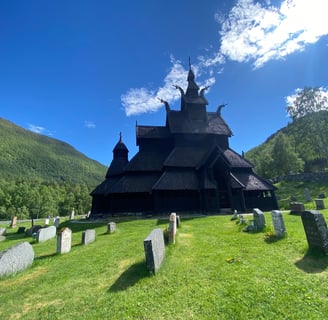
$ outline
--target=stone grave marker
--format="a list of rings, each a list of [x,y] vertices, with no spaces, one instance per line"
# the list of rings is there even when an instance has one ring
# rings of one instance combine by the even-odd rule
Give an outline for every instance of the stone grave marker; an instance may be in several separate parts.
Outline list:
[[[75,215],[75,209],[73,208],[70,214],[69,219],[69,220],[73,220]]]
[[[276,237],[283,237],[286,233],[285,223],[284,222],[282,212],[279,210],[273,210],[271,213],[272,220]]]
[[[265,218],[263,213],[260,209],[256,208],[254,208],[253,211],[253,219],[254,227],[256,231],[260,231],[264,229],[265,227]]]
[[[65,229],[61,230],[57,236],[57,253],[61,254],[70,252],[71,248],[72,231],[68,228],[63,228]]]
[[[0,235],[0,242],[4,241],[6,238],[5,236]]]
[[[116,232],[116,223],[114,222],[109,222],[107,225],[107,233],[113,234],[112,233]]]
[[[0,236],[5,236],[6,234],[7,229],[5,228],[0,228]]]
[[[323,199],[327,197],[326,196],[325,193],[320,193],[318,196],[319,199]]]
[[[304,190],[305,196],[305,200],[306,202],[310,202],[311,200],[311,198],[310,193],[308,188],[305,188]]]
[[[152,230],[152,231],[144,241],[144,249],[146,261],[146,265],[147,269],[151,274],[155,274],[158,270],[162,264],[165,256],[165,248],[163,231],[161,228],[157,228]]]
[[[86,245],[95,241],[96,233],[94,229],[88,229],[82,232],[82,244],[85,245]]]
[[[19,227],[17,231],[17,234],[23,234],[25,231],[26,227]]]
[[[11,226],[11,228],[15,228],[17,225],[17,216],[13,216],[11,220],[10,228]]]
[[[325,209],[325,207],[324,200],[322,199],[315,199],[316,209],[317,210],[321,210]]]
[[[60,223],[60,219],[61,218],[58,217],[54,218],[54,225],[57,229],[58,228]]]
[[[181,220],[180,215],[177,215],[176,218],[176,224],[177,228],[180,228],[181,224]]]
[[[293,214],[299,214],[305,211],[305,208],[303,203],[299,202],[291,202],[290,205],[290,213]]]
[[[24,242],[15,245],[11,247],[4,251],[0,252],[0,277],[7,275],[14,274],[27,268],[33,263],[34,259],[34,251],[32,246],[28,242]]]
[[[37,242],[43,242],[53,238],[55,238],[57,229],[56,228],[55,226],[49,226],[51,227],[42,228],[37,231],[37,234],[36,238]]]
[[[30,237],[34,235],[32,234],[37,234],[38,230],[42,229],[42,226],[40,225],[33,225],[31,228],[27,229],[25,233],[27,235],[25,236],[30,236]]]
[[[177,228],[176,216],[176,213],[171,213],[169,219],[168,237],[168,241],[171,245],[172,242],[174,245],[175,241],[175,237]]]
[[[45,221],[45,225],[48,226],[49,224],[49,218],[46,218]]]
[[[328,235],[327,226],[324,218],[322,214],[315,210],[310,210],[308,211],[304,211],[301,215],[302,221],[306,236],[308,244],[310,249],[318,249],[322,251],[328,256]]]

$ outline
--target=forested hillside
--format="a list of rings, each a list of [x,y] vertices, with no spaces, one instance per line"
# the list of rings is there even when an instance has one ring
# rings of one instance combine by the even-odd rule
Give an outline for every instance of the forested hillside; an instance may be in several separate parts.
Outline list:
[[[21,219],[33,216],[40,217],[63,215],[68,215],[74,207],[76,214],[85,214],[91,209],[91,198],[89,194],[92,189],[104,179],[107,168],[99,163],[88,158],[68,144],[64,142],[28,131],[6,120],[0,118],[0,219],[8,219],[14,215]]]
[[[26,130],[6,120],[0,118],[0,178],[22,179],[20,178],[39,179],[50,181],[79,183],[96,184],[104,177],[106,170],[104,166],[97,162],[88,158],[68,144],[58,140]]]
[[[291,173],[304,172],[314,172],[328,169],[328,111],[311,112],[300,118],[294,119],[294,121],[278,131],[270,137],[261,145],[246,152],[245,156],[255,167],[255,171],[259,174],[267,178],[272,178]]]

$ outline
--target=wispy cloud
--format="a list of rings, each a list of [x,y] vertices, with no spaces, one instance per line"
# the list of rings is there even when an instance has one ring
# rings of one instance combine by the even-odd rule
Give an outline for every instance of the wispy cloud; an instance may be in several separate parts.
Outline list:
[[[47,129],[41,126],[36,125],[32,124],[28,124],[28,130],[32,131],[32,132],[45,135],[52,136],[52,132]]]
[[[281,59],[292,53],[303,50],[308,44],[312,44],[316,42],[323,36],[328,34],[328,21],[327,17],[328,7],[328,2],[325,0],[284,0],[279,8],[272,5],[267,0],[265,5],[253,0],[239,0],[231,10],[225,19],[221,13],[216,14],[216,19],[221,25],[221,43],[219,52],[231,60],[242,62],[251,62],[255,68],[261,67],[270,60],[274,60]]]
[[[186,82],[188,70],[185,69],[180,61],[171,56],[171,67],[168,73],[165,77],[162,86],[154,90],[146,88],[131,88],[126,93],[121,96],[121,101],[125,112],[127,116],[150,112],[156,112],[163,106],[159,99],[166,100],[169,104],[179,99],[180,95],[179,91],[174,88],[174,84],[183,88],[186,86]],[[193,65],[193,70],[196,75],[204,72],[203,68],[207,60],[203,57],[198,64]],[[207,86],[215,83],[215,78],[212,76],[208,76],[203,83],[200,83],[200,86]]]
[[[84,126],[89,129],[93,129],[96,128],[96,124],[92,121],[84,121]]]
[[[192,67],[197,77],[202,77],[203,81],[197,80],[200,86],[213,85],[216,80],[215,75],[223,71],[223,67],[228,59],[242,63],[251,63],[254,68],[259,68],[269,61],[281,59],[292,53],[303,50],[307,45],[315,43],[323,36],[328,34],[328,20],[326,16],[328,11],[328,0],[282,0],[280,7],[273,6],[270,0],[259,1],[251,0],[238,0],[236,4],[227,15],[219,12],[213,16],[220,26],[220,47],[216,50],[211,49],[206,55],[197,57],[197,63],[193,63]],[[158,111],[162,106],[159,98],[171,103],[179,99],[180,94],[172,85],[178,85],[184,89],[188,70],[184,68],[180,61],[171,56],[171,68],[164,78],[163,85],[155,89],[151,89],[146,87],[130,89],[120,97],[126,116]]]

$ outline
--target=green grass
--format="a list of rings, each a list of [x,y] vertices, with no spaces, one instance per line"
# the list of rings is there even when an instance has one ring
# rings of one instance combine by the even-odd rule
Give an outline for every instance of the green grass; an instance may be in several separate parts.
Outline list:
[[[56,239],[41,243],[36,243],[32,240],[15,234],[16,229],[8,229],[9,233],[6,241],[0,243],[0,251],[23,240],[32,241],[36,257],[32,266],[24,272],[0,279],[0,294],[1,300],[0,319],[323,319],[328,313],[328,257],[319,254],[309,253],[306,238],[300,217],[285,213],[284,217],[288,236],[278,241],[269,242],[265,241],[265,234],[273,229],[270,214],[266,213],[267,229],[258,233],[245,233],[235,221],[230,221],[230,216],[209,216],[201,218],[187,219],[182,218],[182,225],[178,231],[176,245],[166,246],[166,256],[163,266],[155,276],[147,275],[143,247],[143,241],[153,228],[161,227],[165,230],[169,222],[155,219],[117,221],[117,232],[113,234],[106,234],[106,224],[74,224],[66,223],[73,231],[72,251],[61,256],[56,254]],[[95,242],[86,246],[81,245],[82,230],[95,227],[97,235]],[[328,211],[323,211],[327,221]]]

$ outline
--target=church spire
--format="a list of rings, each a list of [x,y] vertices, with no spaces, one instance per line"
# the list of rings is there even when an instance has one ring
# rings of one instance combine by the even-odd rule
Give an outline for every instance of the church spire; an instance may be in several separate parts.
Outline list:
[[[191,66],[190,57],[189,58],[189,69],[187,81],[188,81],[188,87],[186,93],[186,95],[192,98],[198,97],[198,92],[199,88],[197,84],[195,82],[195,76],[192,70]]]

